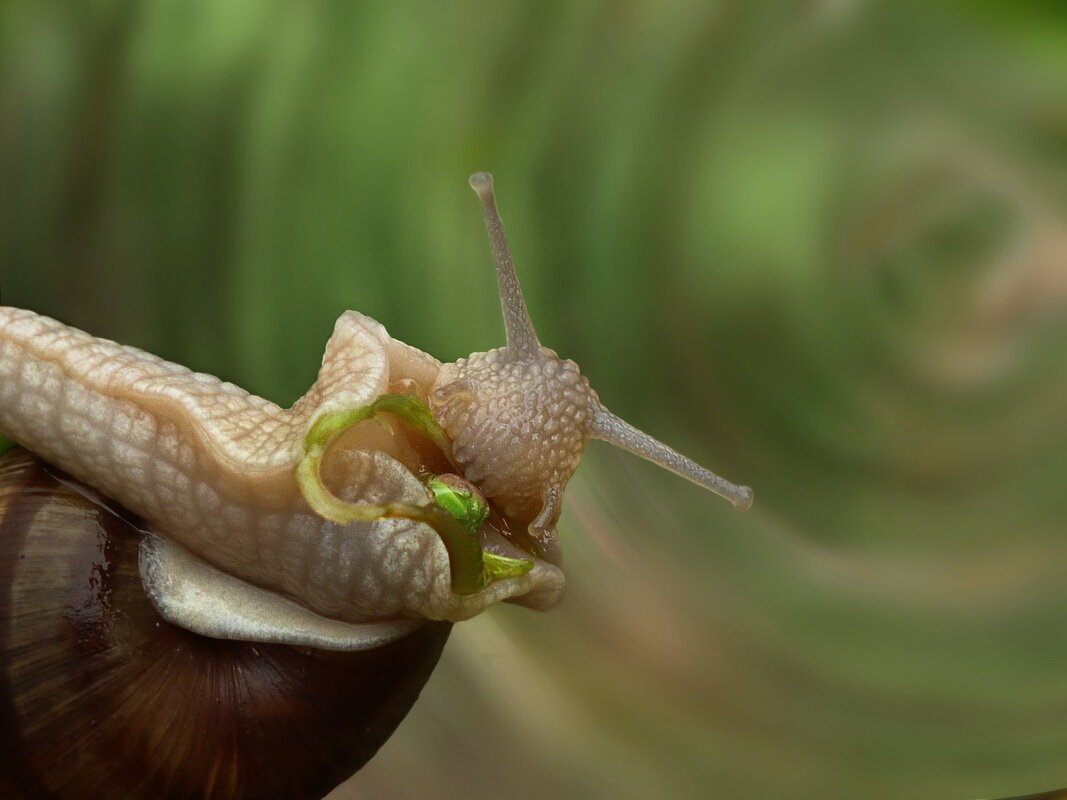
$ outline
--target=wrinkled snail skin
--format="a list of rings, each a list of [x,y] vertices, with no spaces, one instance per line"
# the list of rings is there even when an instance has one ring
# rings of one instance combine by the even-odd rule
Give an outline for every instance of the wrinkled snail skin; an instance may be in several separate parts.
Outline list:
[[[437,661],[451,626],[447,623],[427,623],[398,641],[379,648],[351,653],[204,638],[162,621],[145,595],[138,572],[139,521],[87,499],[93,493],[17,447],[0,458],[0,796],[8,800],[94,800],[98,798],[201,800],[318,800],[360,768],[390,735],[415,700]]]

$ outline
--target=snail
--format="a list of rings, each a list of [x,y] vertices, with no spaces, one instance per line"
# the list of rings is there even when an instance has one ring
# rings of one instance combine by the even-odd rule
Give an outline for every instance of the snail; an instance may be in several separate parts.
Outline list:
[[[177,774],[167,742],[170,703],[210,702],[211,684],[191,677],[190,690],[203,686],[208,696],[182,700],[155,670],[170,670],[170,661],[208,659],[210,677],[236,693],[252,690],[234,676],[290,670],[305,682],[313,672],[331,687],[347,669],[379,687],[350,689],[396,695],[358,713],[393,715],[343,767],[354,771],[399,721],[435,664],[451,623],[469,619],[502,600],[545,611],[560,602],[565,584],[556,529],[565,490],[589,438],[601,439],[661,465],[746,509],[753,496],[608,412],[575,364],[540,344],[528,314],[487,172],[469,178],[482,204],[494,258],[505,324],[506,346],[446,363],[390,337],[381,324],[352,310],[340,315],[314,385],[289,410],[227,383],[14,307],[0,307],[0,429],[36,458],[16,449],[0,463],[3,580],[12,586],[6,619],[36,613],[20,603],[42,602],[55,629],[71,629],[70,637],[0,628],[3,677],[0,711],[27,725],[27,708],[48,717],[48,688],[25,674],[28,648],[17,636],[71,651],[77,677],[53,679],[73,694],[62,703],[92,705],[96,689],[124,671],[132,684],[143,680],[148,699],[121,698],[120,710],[147,703],[122,736],[138,740],[142,784],[132,781],[118,797],[267,797],[246,786],[241,758],[189,766],[189,790],[147,780]],[[64,794],[24,758],[19,769],[48,796],[89,797],[87,781],[64,776],[62,787],[79,786],[78,794]],[[330,786],[317,785],[277,796],[312,797]],[[37,569],[60,572],[54,596]],[[31,704],[11,700],[12,686],[31,694]],[[95,774],[92,762],[58,765]],[[102,735],[83,725],[81,732],[93,743]],[[260,731],[267,739],[282,735],[269,724]],[[39,547],[41,555],[23,555],[22,547]],[[404,677],[381,681],[381,670]],[[300,683],[302,694],[322,691]]]

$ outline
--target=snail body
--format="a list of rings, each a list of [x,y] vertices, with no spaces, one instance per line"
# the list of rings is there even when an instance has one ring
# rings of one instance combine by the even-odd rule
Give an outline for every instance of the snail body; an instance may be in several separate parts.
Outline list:
[[[254,798],[258,800],[320,798],[358,769],[388,737],[411,706],[437,661],[451,625],[432,622],[383,647],[348,653],[206,638],[164,621],[145,596],[137,564],[141,524],[91,499],[91,491],[18,448],[0,457],[0,582],[8,590],[0,593],[0,796],[14,800],[94,798]]]
[[[565,489],[589,438],[603,439],[647,458],[747,508],[752,490],[731,484],[608,412],[576,365],[540,344],[527,312],[487,172],[470,177],[485,211],[504,314],[507,346],[446,364],[389,336],[383,326],[358,312],[344,312],[329,339],[317,381],[293,407],[284,410],[235,386],[21,309],[0,307],[0,429],[31,451],[140,516],[160,534],[142,547],[142,578],[157,609],[171,622],[210,636],[354,649],[374,647],[412,631],[415,620],[464,620],[505,599],[545,611],[560,600],[565,585],[555,529]],[[286,637],[295,614],[310,632]]]
[[[467,619],[503,600],[546,611],[561,600],[565,584],[556,530],[565,488],[590,437],[605,440],[665,467],[747,509],[752,496],[608,412],[576,365],[540,344],[529,318],[486,173],[470,178],[485,210],[504,314],[507,346],[446,364],[389,336],[382,324],[351,310],[338,319],[315,384],[288,410],[235,386],[22,309],[0,306],[0,430],[24,447],[0,459],[0,790],[2,797],[304,798],[321,796],[373,754],[410,707],[441,653],[451,623]]]

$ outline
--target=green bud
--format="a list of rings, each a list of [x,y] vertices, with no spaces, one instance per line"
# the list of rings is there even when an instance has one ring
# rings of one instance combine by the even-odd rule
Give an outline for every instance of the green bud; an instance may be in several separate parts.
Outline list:
[[[525,559],[515,559],[502,556],[483,551],[482,555],[483,563],[489,582],[512,577],[518,577],[527,573],[533,568],[533,562]]]
[[[450,513],[474,534],[479,530],[489,515],[489,506],[484,496],[473,484],[458,476],[450,474],[445,474],[432,477],[427,483],[427,486],[434,496],[435,503]]]
[[[427,482],[427,486],[433,494],[436,505],[445,510],[467,528],[472,534],[476,534],[488,517],[489,507],[484,495],[470,482],[456,475],[444,474],[433,477]],[[524,575],[532,569],[534,562],[524,559],[514,559],[483,551],[481,552],[486,584],[502,579]]]

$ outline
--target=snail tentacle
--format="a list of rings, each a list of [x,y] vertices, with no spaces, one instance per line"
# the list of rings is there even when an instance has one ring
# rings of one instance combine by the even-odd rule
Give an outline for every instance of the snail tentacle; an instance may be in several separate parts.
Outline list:
[[[711,491],[729,501],[739,510],[746,510],[752,506],[753,493],[750,487],[732,483],[650,436],[600,406],[593,415],[590,428],[592,437],[605,441],[654,463]]]
[[[514,262],[495,200],[492,175],[486,171],[470,175],[469,182],[476,193],[482,205],[496,269],[499,291],[504,319],[507,345],[506,349],[510,356],[517,359],[535,357],[539,354],[541,346],[527,309],[521,286],[517,277]]]

